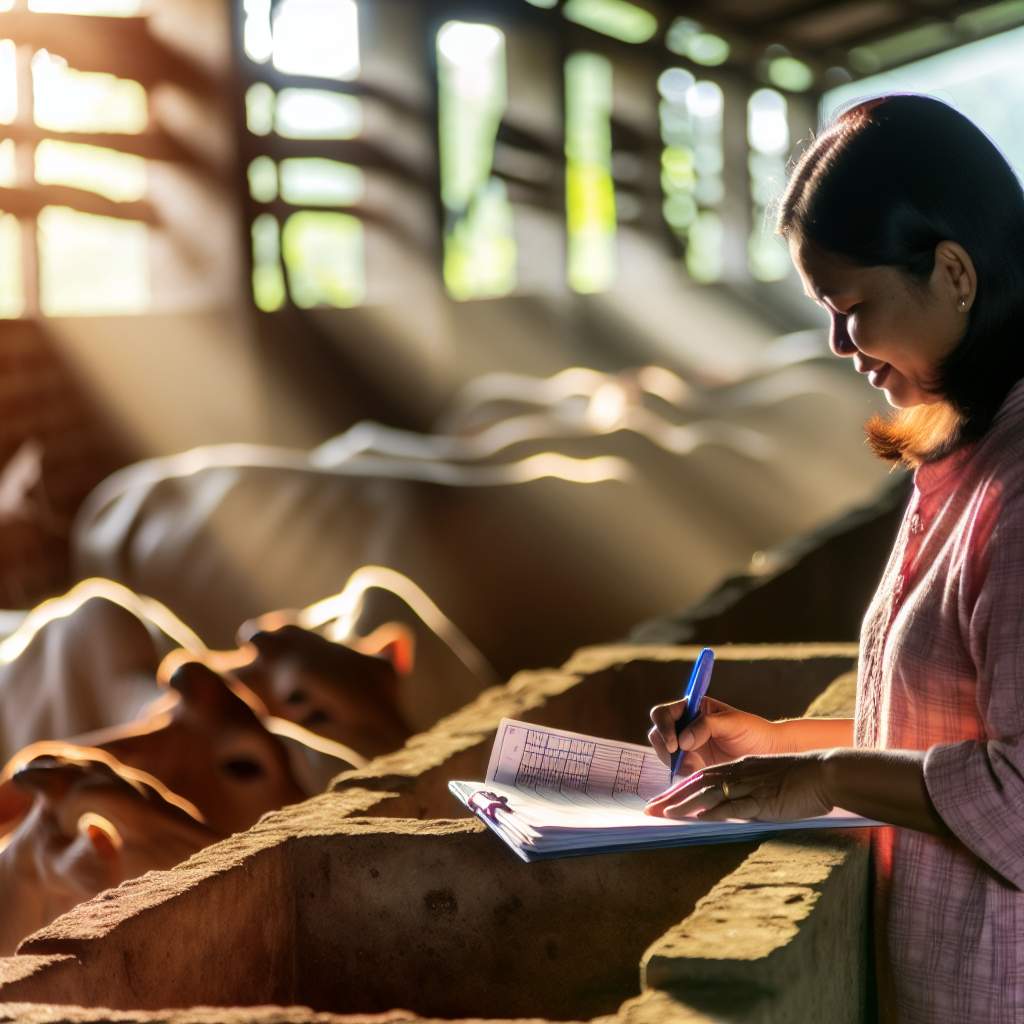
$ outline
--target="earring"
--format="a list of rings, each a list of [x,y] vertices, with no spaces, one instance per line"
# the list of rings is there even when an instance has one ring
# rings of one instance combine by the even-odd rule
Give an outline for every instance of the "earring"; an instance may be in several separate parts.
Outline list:
[[[961,311],[966,311],[968,301],[966,296],[961,296],[958,302],[958,306]]]

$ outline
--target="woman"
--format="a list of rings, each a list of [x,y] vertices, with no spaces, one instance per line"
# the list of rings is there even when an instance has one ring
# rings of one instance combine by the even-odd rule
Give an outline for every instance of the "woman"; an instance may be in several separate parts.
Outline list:
[[[1024,323],[1024,197],[1019,181],[992,142],[967,119],[937,99],[898,94],[862,102],[841,113],[798,160],[782,203],[777,223],[807,292],[830,315],[830,347],[885,394],[895,413],[868,423],[869,442],[880,456],[914,468],[915,488],[887,568],[862,625],[855,719],[770,722],[707,698],[702,715],[677,738],[690,776],[651,803],[650,812],[675,817],[790,819],[841,808],[897,826],[873,829],[877,963],[882,1019],[905,1021],[1024,1021]],[[677,748],[675,728],[684,708],[680,701],[652,709],[651,742],[664,760]]]

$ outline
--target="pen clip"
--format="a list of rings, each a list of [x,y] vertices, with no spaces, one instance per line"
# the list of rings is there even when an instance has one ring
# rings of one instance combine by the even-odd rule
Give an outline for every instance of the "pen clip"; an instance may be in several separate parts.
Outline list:
[[[499,795],[490,791],[480,790],[473,793],[468,800],[468,807],[473,811],[480,814],[492,822],[497,823],[497,811],[501,810],[510,813],[514,813],[513,809],[508,805],[508,795]],[[481,798],[486,802],[482,804],[478,802]]]

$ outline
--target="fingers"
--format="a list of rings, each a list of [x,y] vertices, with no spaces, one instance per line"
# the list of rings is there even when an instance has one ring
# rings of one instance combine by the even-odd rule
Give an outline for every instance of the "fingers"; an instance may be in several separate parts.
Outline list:
[[[686,705],[685,699],[665,704],[658,705],[651,709],[650,716],[653,726],[648,735],[650,741],[660,760],[668,766],[671,757],[679,748],[676,732],[677,724],[684,714]]]
[[[671,818],[684,818],[699,815],[702,820],[724,820],[728,818],[757,817],[759,801],[753,800],[752,795],[759,787],[760,768],[746,759],[692,772],[648,802],[644,813]],[[725,796],[726,787],[729,792],[729,800]]]
[[[688,751],[681,760],[676,775],[677,778],[685,778],[707,767],[709,764],[701,754],[695,751]]]
[[[678,794],[688,787],[694,786],[701,778],[701,773],[697,772],[691,776],[683,779],[675,783],[661,793],[652,798],[648,801],[646,809],[659,806],[663,806],[678,799]]]
[[[720,788],[713,785],[706,785],[681,799],[676,796],[656,806],[656,810],[650,812],[662,817],[677,819],[703,817],[703,812],[712,810],[727,802],[725,801]]]
[[[792,821],[828,813],[832,805],[822,797],[817,785],[814,759],[803,755],[761,756],[755,755],[720,764],[694,772],[652,799],[644,809],[645,813],[668,818],[701,821],[723,821],[731,819],[770,821]]]
[[[648,732],[648,738],[658,757],[666,765],[670,764],[671,756],[678,750],[689,751],[701,748],[711,740],[721,724],[721,720],[715,721],[713,717],[736,710],[730,706],[706,696],[702,701],[697,718],[681,729],[678,724],[685,714],[688,702],[684,699],[656,706],[649,712],[654,727]],[[699,763],[692,763],[691,771],[703,765],[702,759]]]
[[[656,755],[663,764],[669,766],[671,762],[671,755],[666,746],[666,742],[662,737],[656,725],[647,732],[647,737]]]
[[[700,714],[697,719],[681,730],[678,737],[679,747],[685,751],[693,750],[703,747],[712,738],[713,730],[706,714]]]
[[[715,787],[715,782],[709,776],[707,772],[697,771],[672,785],[662,793],[651,799],[645,808],[645,812],[661,817],[665,808],[686,802],[695,796],[707,790]],[[718,796],[722,797],[719,789]]]

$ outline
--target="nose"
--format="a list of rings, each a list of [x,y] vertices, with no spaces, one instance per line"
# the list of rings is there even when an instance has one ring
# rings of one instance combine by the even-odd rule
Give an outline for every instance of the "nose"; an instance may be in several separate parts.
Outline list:
[[[847,317],[842,314],[833,314],[831,320],[829,341],[831,349],[836,356],[847,357],[854,355],[857,349],[850,337],[847,328]]]

